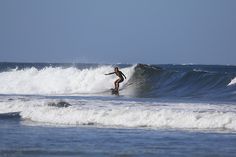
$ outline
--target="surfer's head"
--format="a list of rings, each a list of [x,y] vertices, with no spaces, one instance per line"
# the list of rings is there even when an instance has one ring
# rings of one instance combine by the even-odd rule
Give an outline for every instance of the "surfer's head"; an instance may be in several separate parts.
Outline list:
[[[115,72],[119,71],[119,69],[120,68],[116,67],[114,69]]]

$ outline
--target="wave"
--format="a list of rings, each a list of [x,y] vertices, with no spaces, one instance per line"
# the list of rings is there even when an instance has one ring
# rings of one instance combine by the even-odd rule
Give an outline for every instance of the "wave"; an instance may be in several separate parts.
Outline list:
[[[127,101],[111,100],[113,101],[95,100],[65,100],[70,106],[65,107],[51,106],[52,102],[57,104],[56,100],[47,100],[34,100],[26,101],[16,100],[9,102],[0,102],[0,108],[2,113],[13,112],[20,112],[21,120],[29,120],[34,122],[55,125],[90,125],[114,127],[132,127],[136,128],[138,127],[161,128],[184,129],[216,130],[231,130],[236,131],[236,111],[234,105],[220,104],[222,105],[213,105],[201,103],[196,104],[186,103],[179,103],[149,102]]]
[[[96,93],[100,93],[108,90],[114,86],[114,81],[116,78],[114,75],[110,76],[106,76],[103,74],[114,71],[113,66],[100,66],[102,67],[92,68],[79,69],[75,67],[64,68],[62,67],[46,67],[42,69],[37,69],[34,67],[19,70],[17,69],[13,69],[9,71],[1,72],[0,75],[0,93],[3,94],[69,94]],[[121,69],[127,76],[127,77],[132,76],[133,71],[134,67],[130,67]],[[127,80],[123,81],[126,82]]]
[[[149,65],[138,64],[135,68],[134,72],[127,85],[127,89],[132,88],[133,94],[139,97],[153,97],[160,98],[164,97],[173,98],[188,98],[220,100],[228,101],[227,100],[233,101],[236,100],[236,87],[231,85],[234,85],[235,79],[232,80],[232,78],[236,77],[235,68],[231,71],[227,71],[227,69],[223,69],[217,68],[213,69],[209,68],[204,69],[204,68],[196,70],[195,66],[187,67],[179,66],[181,68],[174,66],[174,68]]]
[[[125,81],[121,83],[121,90],[120,94],[135,97],[160,98],[176,98],[205,99],[229,101],[236,101],[236,88],[235,84],[236,72],[236,68],[232,66],[208,66],[186,65],[152,65],[138,64],[136,65],[126,65],[121,68],[121,71],[128,77]],[[103,94],[107,95],[110,94],[109,89],[114,87],[114,80],[117,80],[115,75],[104,76],[105,73],[112,72],[114,67],[110,65],[90,66],[85,66],[82,68],[68,66],[64,67],[57,66],[35,67],[25,67],[8,69],[4,71],[0,72],[0,94],[27,94],[52,95],[57,94],[61,95],[82,94]]]

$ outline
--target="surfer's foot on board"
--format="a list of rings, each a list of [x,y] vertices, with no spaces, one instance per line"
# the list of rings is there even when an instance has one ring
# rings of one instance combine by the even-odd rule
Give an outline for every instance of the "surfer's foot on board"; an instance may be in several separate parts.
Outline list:
[[[114,90],[115,92],[119,92],[119,89],[115,88]]]
[[[119,91],[115,90],[117,89],[111,88],[111,93],[115,95],[119,95]]]

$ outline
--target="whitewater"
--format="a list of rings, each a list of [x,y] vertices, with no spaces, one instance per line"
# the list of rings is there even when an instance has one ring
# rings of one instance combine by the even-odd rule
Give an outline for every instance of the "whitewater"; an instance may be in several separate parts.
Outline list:
[[[61,100],[45,98],[35,98],[27,99],[20,97],[13,97],[10,99],[0,102],[0,114],[7,113],[16,113],[20,115],[23,120],[43,123],[46,125],[90,125],[112,127],[155,128],[189,129],[216,130],[227,130],[236,131],[236,104],[224,104],[218,105],[202,103],[188,103],[146,102],[135,100],[136,101],[124,100],[115,100],[87,99],[79,99],[72,98],[63,100],[71,105],[64,107],[56,105],[61,102]]]
[[[18,68],[7,71],[0,73],[0,93],[5,94],[45,94],[49,95],[58,94],[66,94],[99,93],[106,91],[114,87],[113,83],[115,79],[115,76],[105,76],[104,74],[109,72],[113,72],[114,68],[111,66],[100,66],[102,67],[93,68],[79,69],[75,67],[64,68],[62,67],[46,67],[42,69],[37,69],[34,67],[18,70]],[[133,76],[132,75],[134,68],[130,67],[131,68],[125,68],[121,70],[129,76]]]

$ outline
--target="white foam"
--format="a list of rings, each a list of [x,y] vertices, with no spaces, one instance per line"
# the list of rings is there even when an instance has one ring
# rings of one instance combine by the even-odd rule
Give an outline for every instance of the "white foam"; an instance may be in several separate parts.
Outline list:
[[[198,104],[184,103],[162,103],[146,102],[124,101],[112,100],[114,101],[90,100],[65,100],[73,106],[65,108],[54,107],[46,105],[53,100],[35,100],[27,101],[15,100],[17,101],[4,102],[0,102],[0,112],[21,112],[22,119],[27,119],[36,122],[51,124],[72,125],[80,125],[93,124],[102,126],[119,127],[140,127],[163,128],[186,129],[200,129],[204,130],[209,129],[213,130],[218,129],[231,130],[236,131],[236,108],[234,107],[236,104],[228,105],[221,104],[221,105]]]
[[[228,86],[233,85],[235,85],[236,83],[236,76],[235,78],[231,80],[231,81],[228,85]]]
[[[21,70],[13,69],[15,70],[0,73],[0,94],[60,94],[83,93],[96,93],[105,91],[113,87],[114,85],[113,83],[116,78],[115,75],[106,76],[103,74],[114,71],[112,66],[103,66],[97,68],[85,69],[81,70],[73,67],[68,68],[64,68],[56,67],[57,68],[49,67],[45,68],[41,70],[37,70],[36,68],[32,68]],[[127,80],[131,77],[134,70],[134,66],[127,68],[121,69],[123,73],[127,75],[127,79],[120,86],[124,85]]]

